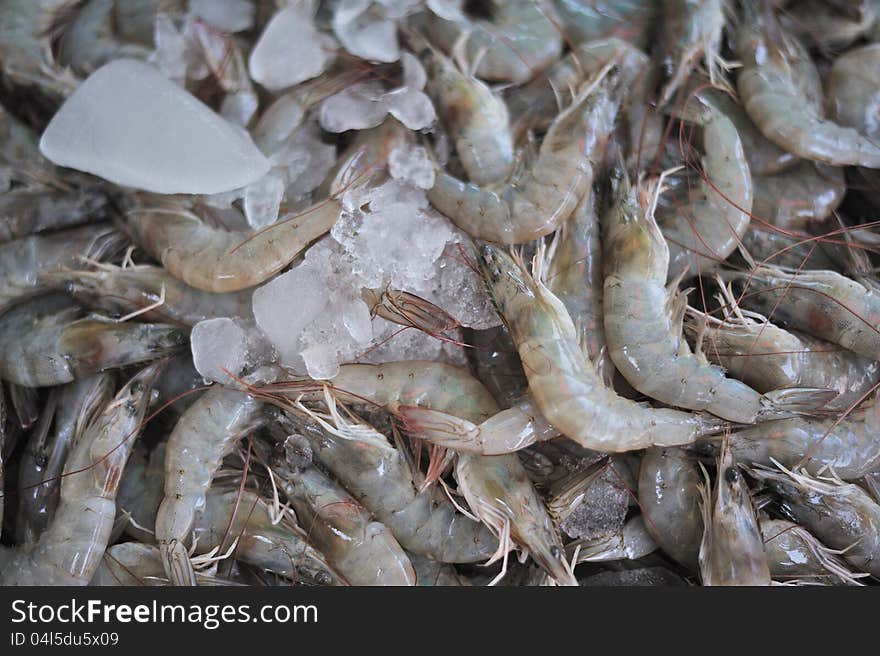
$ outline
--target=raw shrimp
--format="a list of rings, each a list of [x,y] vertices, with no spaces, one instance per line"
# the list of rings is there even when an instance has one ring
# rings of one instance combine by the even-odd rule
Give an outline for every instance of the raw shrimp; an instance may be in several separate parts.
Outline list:
[[[608,63],[615,62],[620,68],[624,86],[628,87],[627,101],[644,94],[647,88],[647,78],[644,74],[650,60],[641,50],[618,38],[608,38],[577,44],[570,53],[561,59],[543,74],[526,85],[509,90],[506,95],[507,104],[513,117],[537,131],[543,132],[551,125],[559,110],[561,99],[575,90],[603,69]]]
[[[613,366],[608,360],[605,344],[603,320],[602,291],[603,275],[599,220],[596,213],[597,201],[593,190],[589,187],[570,217],[559,229],[550,248],[543,283],[565,306],[578,331],[578,340],[585,352],[607,380],[613,372]]]
[[[702,335],[704,353],[709,360],[723,367],[729,375],[742,381],[763,394],[772,390],[798,387],[835,390],[839,394],[826,405],[827,409],[843,410],[859,400],[880,380],[880,363],[860,356],[833,344],[806,335],[786,331],[754,313],[730,312],[723,321],[689,308],[684,328],[692,335]]]
[[[844,417],[820,418],[797,417],[775,421],[736,431],[730,438],[730,447],[738,461],[769,465],[773,459],[787,466],[803,466],[812,474],[830,466],[839,477],[852,481],[880,468],[880,405],[873,396]]]
[[[483,421],[498,412],[498,406],[485,387],[465,371],[449,365],[431,362],[408,361],[371,365],[342,365],[339,373],[329,384],[335,396],[345,402],[385,407],[396,414],[402,414],[410,405],[435,410],[472,422]],[[468,455],[466,467],[459,473],[467,478],[469,500],[479,505],[471,508],[483,521],[491,515],[489,526],[501,543],[495,557],[502,557],[510,547],[508,537],[518,541],[521,547],[548,559],[547,546],[557,543],[559,539],[542,505],[533,503],[538,496],[515,455],[487,457]],[[280,404],[279,393],[289,396],[296,395],[312,400],[323,400],[323,386],[312,381],[295,381],[288,383],[280,383],[252,390],[271,403]],[[545,561],[552,577],[559,572],[562,562]],[[514,533],[504,533],[513,524],[519,527]],[[480,495],[488,490],[493,492],[488,498]],[[322,390],[320,396],[313,392],[316,388]],[[462,453],[456,467],[461,468]],[[556,560],[565,557],[560,551]]]
[[[618,0],[614,2],[602,2],[598,3],[593,0],[554,0],[554,5],[560,20],[560,27],[569,42],[579,43],[607,37],[614,37],[630,41],[635,45],[643,49],[647,44],[656,14],[656,0]]]
[[[85,189],[74,192],[60,191],[41,186],[30,186],[23,188],[16,188],[0,195],[0,243],[47,231],[68,228],[95,221],[101,218],[107,202],[106,194],[97,189]]]
[[[76,7],[76,11],[55,28],[61,32],[57,48],[59,65],[71,69],[79,75],[87,75],[111,60],[122,58],[131,58],[146,59],[150,53],[150,49],[138,43],[127,43],[115,35],[115,19],[114,12],[115,0],[88,0]]]
[[[705,147],[699,186],[693,189],[689,188],[681,203],[657,214],[670,250],[669,281],[677,278],[687,269],[692,276],[711,270],[728,257],[739,245],[749,226],[753,199],[752,179],[741,140],[732,121],[711,103],[711,99],[697,92],[689,96],[682,113],[684,119],[701,127]]]
[[[528,81],[558,58],[563,46],[561,35],[549,18],[543,0],[492,0],[482,4],[478,15],[467,15],[469,7],[466,3],[458,3],[461,8],[453,12],[454,16],[441,16],[432,12],[428,28],[432,37],[447,51],[452,50],[458,39],[466,35],[466,57],[473,65],[476,76],[485,79],[522,83]]]
[[[413,294],[387,287],[383,289],[362,289],[362,298],[369,307],[371,316],[378,316],[388,321],[404,326],[415,328],[434,336],[440,336],[456,328],[460,325],[458,321],[441,308],[426,300]]]
[[[842,202],[846,189],[846,181],[842,169],[807,161],[801,162],[777,174],[766,176],[753,176],[754,194],[752,214],[756,221],[762,221],[787,230],[806,230],[828,217]]]
[[[759,13],[751,0],[744,4],[745,14],[737,34],[737,52],[743,66],[737,79],[737,87],[746,111],[764,136],[781,147],[801,157],[839,166],[846,165],[860,165],[872,168],[880,168],[880,146],[854,129],[822,118],[821,99],[816,101],[805,92],[805,82],[801,79],[804,69],[813,67],[808,54],[803,46],[792,36],[783,32],[774,17]],[[814,69],[810,75],[818,77]]]
[[[418,554],[407,552],[408,556],[416,574],[417,586],[449,586],[454,587],[469,586],[470,582],[464,577],[458,574],[454,566],[435,561],[427,557]]]
[[[734,461],[733,453],[724,444],[719,455],[715,487],[710,492],[708,476],[705,485],[699,487],[702,500],[702,512],[704,531],[699,553],[700,572],[703,585],[712,586],[736,585],[747,586],[771,585],[771,576],[755,509],[747,486]]]
[[[385,525],[372,520],[370,513],[340,486],[317,469],[311,461],[311,448],[302,436],[291,436],[285,444],[288,463],[277,466],[275,471],[282,480],[282,489],[294,507],[307,533],[335,569],[352,585],[415,585],[415,573],[403,549]]]
[[[58,102],[74,90],[79,81],[55,60],[50,47],[49,33],[59,15],[69,11],[74,2],[70,0],[5,0],[0,6],[0,70],[14,84],[25,86],[35,86],[54,102]]]
[[[410,435],[459,452],[491,456],[516,452],[535,443],[552,439],[559,435],[559,431],[547,422],[536,408],[531,398],[526,396],[508,408],[477,424],[451,414],[423,407],[403,406],[398,408],[397,414],[403,420],[405,429]]]
[[[67,268],[45,274],[42,279],[64,289],[71,295],[89,306],[114,315],[129,315],[135,313],[145,321],[162,321],[192,326],[203,320],[218,317],[239,317],[245,319],[253,319],[252,294],[247,291],[220,293],[210,293],[193,288],[179,281],[162,268],[149,265],[137,265],[123,268],[110,264],[101,264],[90,270],[75,270]]]
[[[237,540],[233,554],[235,559],[287,578],[298,584],[341,585],[346,584],[327,562],[324,556],[310,544],[305,532],[291,518],[288,512],[278,521],[273,521],[268,504],[254,492],[233,490],[211,490],[207,493],[204,507],[197,518],[194,528],[196,554],[206,554],[217,548],[223,554],[233,541]]]
[[[311,242],[330,230],[341,214],[337,200],[328,199],[300,213],[284,217],[269,227],[250,233],[232,232],[210,227],[179,204],[171,207],[141,207],[130,212],[127,221],[137,241],[148,253],[161,262],[171,275],[194,288],[211,292],[233,292],[253,287],[267,280],[286,266]]]
[[[739,300],[743,306],[760,312],[772,320],[809,333],[814,336],[838,344],[870,360],[880,360],[880,293],[873,283],[866,279],[861,283],[832,271],[790,271],[771,266],[759,265],[747,273],[730,272],[723,274],[725,278],[745,281],[745,289]]]
[[[670,252],[652,214],[662,183],[655,189],[632,190],[626,179],[616,191],[617,198],[603,219],[605,273],[604,294],[605,333],[610,356],[617,369],[635,389],[663,403],[695,410],[705,410],[725,419],[741,423],[752,423],[779,415],[814,400],[820,405],[828,400],[828,393],[812,390],[790,390],[774,395],[763,395],[740,381],[725,376],[723,370],[709,363],[700,352],[693,353],[682,335],[682,321],[687,299],[682,294],[665,288]]]
[[[720,421],[694,414],[674,410],[649,408],[619,396],[611,389],[604,386],[595,368],[579,349],[576,330],[562,303],[537,280],[497,247],[486,245],[481,249],[479,265],[499,313],[503,317],[520,354],[535,404],[549,423],[569,438],[588,448],[608,452],[618,452],[656,446],[667,446],[687,444],[719,428]]]
[[[843,14],[824,0],[800,0],[795,3],[789,3],[779,20],[785,28],[817,48],[824,51],[830,48],[836,49],[847,46],[863,36],[869,36],[878,19],[876,7],[871,7],[869,11],[861,11],[859,16]]]
[[[280,397],[285,401],[280,407],[287,409],[291,407],[285,398],[323,401],[324,386],[329,387],[337,399],[346,403],[384,408],[396,413],[399,406],[416,406],[432,408],[477,421],[487,419],[497,411],[497,405],[488,390],[465,370],[444,363],[425,361],[403,361],[378,364],[352,364],[340,366],[339,373],[329,381],[316,381],[301,379],[248,389],[259,397],[277,405]]]
[[[858,579],[867,575],[852,573],[837,551],[827,548],[804,528],[794,523],[783,520],[764,518],[761,521],[761,529],[771,574],[776,579],[804,581],[810,583],[817,581],[853,585],[860,585]]]
[[[694,572],[699,570],[699,554],[703,533],[703,523],[700,507],[699,487],[701,483],[695,457],[683,449],[675,448],[654,448],[646,450],[642,459],[638,485],[638,498],[648,532],[667,555]]]
[[[155,543],[155,525],[157,513],[164,495],[166,442],[162,442],[149,453],[143,447],[135,450],[127,464],[117,497],[117,516],[114,534],[125,534],[138,541],[151,544]]]
[[[499,537],[500,545],[496,558],[505,557],[510,545],[505,543],[511,540],[527,549],[528,553],[558,585],[578,585],[568,562],[558,533],[546,508],[528,478],[525,470],[515,454],[487,457],[459,454],[455,468],[455,476],[460,491],[464,496],[471,511]],[[504,575],[506,569],[506,562],[499,577]]]
[[[186,345],[186,335],[176,327],[160,324],[119,323],[99,317],[82,318],[82,312],[76,308],[45,312],[32,304],[43,299],[38,299],[27,304],[14,308],[0,318],[0,341],[5,347],[0,353],[0,378],[25,386],[36,387],[63,384],[98,372],[154,360],[173,353]]]
[[[466,183],[443,171],[438,171],[434,186],[428,193],[430,203],[473,237],[508,244],[526,242],[548,234],[560,226],[571,214],[592,183],[594,168],[616,118],[624,89],[618,68],[610,65],[604,69],[599,78],[581,90],[571,105],[556,118],[545,136],[536,160],[520,181],[487,187]]]
[[[405,549],[445,563],[474,562],[488,558],[497,550],[498,544],[486,527],[460,514],[438,488],[419,492],[411,470],[403,455],[389,443],[385,436],[368,424],[344,419],[337,409],[332,397],[328,395],[329,416],[309,412],[314,422],[303,426],[303,435],[309,441],[314,455],[376,519],[386,525]]]
[[[154,545],[132,542],[125,542],[109,546],[91,581],[90,586],[166,586],[170,584],[165,574],[159,549]],[[212,585],[219,586],[236,585],[232,581],[221,579],[197,572],[196,579],[198,584],[208,586]]]
[[[618,560],[637,560],[646,556],[655,551],[658,547],[647,530],[643,516],[637,516],[626,522],[620,530],[606,537],[584,540],[577,540],[570,543],[566,547],[569,552],[577,551],[577,563],[586,562],[602,562]]]
[[[61,486],[60,500],[55,516],[33,548],[18,547],[0,573],[0,585],[88,585],[104,554],[113,525],[117,489],[125,464],[140,431],[147,407],[152,397],[151,385],[162,365],[158,363],[149,366],[132,378],[85,430],[69,456]]]
[[[245,434],[256,426],[261,404],[246,394],[233,390],[215,388],[207,391],[182,414],[168,440],[166,448],[164,497],[156,517],[155,536],[160,547],[168,576],[174,585],[194,585],[192,568],[184,545],[189,543],[197,512],[204,506],[206,494],[212,479],[222,460]]]
[[[794,155],[778,146],[763,136],[746,112],[741,103],[730,94],[719,89],[707,88],[700,91],[701,96],[705,97],[716,108],[732,121],[741,140],[750,171],[754,181],[764,176],[775,175],[797,164],[800,160]]]
[[[122,245],[122,235],[107,224],[96,224],[44,235],[36,235],[0,244],[0,314],[19,300],[47,291],[49,287],[41,278],[41,274],[63,267],[76,265],[81,257],[97,260],[113,253]]]
[[[699,60],[703,59],[713,85],[719,81],[720,73],[719,68],[724,66],[720,56],[722,31],[725,21],[723,0],[663,0],[662,5],[663,27],[660,31],[663,47],[662,64],[669,79],[661,92],[659,103],[661,107],[667,105],[692,73]]]
[[[842,482],[836,479],[820,479],[812,477],[804,472],[765,468],[758,466],[751,470],[753,474],[782,497],[785,511],[795,521],[830,548],[840,550],[843,558],[858,571],[865,571],[876,577],[880,575],[880,506],[859,486]]]
[[[469,180],[476,185],[485,185],[506,180],[512,171],[514,164],[513,138],[507,106],[486,84],[462,71],[449,59],[438,53],[431,53],[427,66],[429,75],[427,90],[437,106],[438,113],[455,145],[456,151]]]
[[[103,410],[114,394],[114,377],[109,374],[99,374],[69,384],[61,390],[51,392],[44,412],[52,422],[32,433],[19,465],[18,476],[19,502],[16,531],[19,543],[31,544],[35,542],[53,517],[58,503],[58,496],[62,481],[61,476],[70,450],[97,414]]]
[[[835,269],[836,266],[820,243],[817,248],[816,240],[808,236],[791,236],[772,226],[762,226],[756,220],[751,222],[749,229],[742,238],[743,249],[754,261],[794,269]]]
[[[827,78],[827,100],[830,115],[842,125],[852,127],[875,140],[880,134],[880,122],[878,122],[878,92],[880,92],[880,76],[877,69],[880,64],[880,44],[876,43],[854,49],[835,59]]]

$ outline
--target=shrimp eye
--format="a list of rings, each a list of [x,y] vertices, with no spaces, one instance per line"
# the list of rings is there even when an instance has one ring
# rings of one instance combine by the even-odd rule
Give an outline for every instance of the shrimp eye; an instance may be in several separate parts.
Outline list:
[[[315,576],[315,581],[320,585],[330,585],[332,582],[332,577],[327,572],[323,571],[319,571]]]
[[[557,559],[561,557],[562,553],[562,552],[561,548],[555,545],[550,548],[550,550],[552,557]]]
[[[727,482],[732,484],[738,482],[739,478],[739,471],[734,467],[730,467],[732,468],[727,469],[725,473],[725,479]]]

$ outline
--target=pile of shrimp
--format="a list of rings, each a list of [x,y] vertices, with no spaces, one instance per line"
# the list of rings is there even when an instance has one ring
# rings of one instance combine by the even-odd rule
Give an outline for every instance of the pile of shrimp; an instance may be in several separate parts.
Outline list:
[[[227,32],[187,0],[5,0],[0,12],[0,585],[873,585],[880,580],[880,248],[880,113],[880,3],[875,0],[468,0],[217,0],[215,9],[249,20]],[[203,44],[202,61],[183,63],[180,85],[214,111],[246,98],[256,108],[243,127],[252,134],[316,118],[327,99],[366,81],[390,94],[423,94],[437,115],[431,125],[414,131],[393,110],[375,127],[320,135],[336,149],[337,164],[308,199],[284,199],[280,221],[261,229],[223,227],[199,197],[153,195],[50,163],[39,151],[39,137],[62,104],[93,71],[118,58],[154,61],[160,39],[187,21]],[[189,344],[193,325],[216,316],[253,321],[252,292],[287,271],[338,222],[346,186],[378,187],[390,177],[389,147],[402,138],[425,149],[435,170],[427,201],[467,237],[456,255],[484,285],[501,325],[485,330],[463,328],[454,314],[405,289],[355,289],[378,317],[458,348],[466,367],[430,360],[343,363],[333,378],[318,381],[285,366],[269,349],[248,369],[212,383],[195,370]],[[290,87],[245,65],[260,37],[280,14],[296,10],[322,36],[327,62]]]

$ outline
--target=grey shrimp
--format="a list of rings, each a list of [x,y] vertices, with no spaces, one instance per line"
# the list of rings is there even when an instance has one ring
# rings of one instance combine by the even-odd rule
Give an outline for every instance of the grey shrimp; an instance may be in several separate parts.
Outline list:
[[[714,490],[709,489],[709,481],[700,486],[704,532],[699,554],[700,569],[703,585],[711,586],[726,585],[741,585],[750,586],[771,584],[770,570],[756,513],[747,484],[734,461],[733,453],[724,445],[719,456]]]
[[[774,579],[802,581],[806,583],[823,582],[851,585],[861,585],[859,578],[864,578],[868,574],[852,572],[840,555],[840,551],[831,549],[825,546],[803,527],[785,520],[762,518],[761,529],[771,573]]]
[[[147,367],[130,380],[86,429],[69,456],[61,486],[59,505],[53,519],[34,546],[16,548],[0,574],[0,585],[87,585],[101,561],[114,523],[117,490],[127,459],[140,432],[147,407],[152,398],[151,385],[162,365],[158,363]]]
[[[880,576],[880,506],[859,486],[845,483],[834,478],[819,479],[801,471],[789,470],[777,465],[778,470],[757,466],[752,469],[753,474],[783,498],[785,512],[829,548],[840,550],[844,559],[857,570],[867,572],[874,576]]]
[[[428,193],[429,201],[441,212],[472,236],[489,241],[508,244],[523,243],[553,232],[569,217],[592,183],[594,167],[617,117],[624,89],[618,67],[608,64],[595,80],[585,85],[571,105],[556,118],[545,136],[536,159],[520,180],[486,187],[464,182],[443,171],[438,171],[433,188]]]
[[[564,306],[547,288],[496,246],[486,245],[481,249],[479,265],[499,313],[503,318],[519,351],[535,405],[548,422],[567,437],[590,449],[608,452],[628,451],[654,446],[670,446],[687,444],[720,428],[721,421],[695,414],[667,409],[653,409],[617,395],[612,389],[605,387],[595,368],[583,354],[578,344],[576,330]]]
[[[783,31],[768,8],[760,12],[756,9],[754,0],[744,3],[744,16],[737,33],[737,53],[743,65],[737,79],[737,87],[746,111],[766,138],[785,149],[801,157],[839,166],[846,165],[858,165],[880,169],[880,146],[854,129],[823,118],[820,98],[816,99],[805,93],[804,83],[800,78],[805,71],[813,67],[805,48],[791,35]],[[819,78],[814,68],[807,76]]]
[[[701,127],[705,146],[699,185],[693,189],[688,188],[681,202],[658,212],[658,219],[670,248],[669,280],[677,279],[687,269],[691,275],[697,275],[711,270],[736,250],[749,226],[753,200],[753,183],[742,142],[732,121],[713,104],[711,96],[698,92],[689,96],[682,112],[682,118]]]
[[[327,394],[328,415],[323,415],[303,409],[312,420],[302,427],[303,436],[309,441],[314,455],[376,518],[387,526],[405,549],[444,563],[459,563],[474,562],[488,558],[498,549],[497,541],[484,525],[460,514],[437,487],[420,492],[405,457],[389,443],[385,436],[367,423],[345,418],[341,415],[332,396]]]
[[[676,561],[694,572],[699,571],[699,553],[703,535],[703,521],[701,512],[699,487],[702,483],[694,454],[679,448],[653,448],[646,450],[641,463],[638,486],[638,497],[647,529],[662,550]]]
[[[287,462],[276,465],[274,471],[281,480],[281,487],[294,508],[307,533],[335,569],[351,585],[415,585],[415,573],[403,549],[385,525],[372,519],[371,514],[340,485],[334,482],[316,467],[311,460],[312,452],[307,440],[296,435],[288,438],[285,444]]]
[[[194,576],[185,545],[189,543],[197,512],[204,506],[206,494],[212,479],[224,456],[230,452],[244,434],[255,427],[259,419],[260,402],[241,392],[217,387],[207,391],[181,416],[168,439],[166,448],[164,497],[156,517],[155,538],[161,549],[168,576],[174,585],[194,585]]]
[[[799,408],[814,402],[820,406],[837,393],[813,390],[788,390],[775,394],[761,394],[739,380],[727,377],[719,367],[710,364],[701,352],[693,353],[682,335],[682,323],[686,302],[684,295],[666,288],[670,252],[653,216],[653,207],[662,188],[633,191],[625,179],[617,190],[617,198],[603,219],[605,272],[604,299],[605,334],[610,356],[617,369],[635,389],[665,404],[696,410],[705,410],[725,419],[741,423],[752,423],[784,414],[792,407]]]
[[[0,318],[0,341],[6,346],[0,353],[0,377],[22,386],[37,387],[62,384],[106,370],[156,360],[180,350],[186,345],[186,335],[176,327],[160,324],[119,323],[97,316],[83,316],[78,307],[46,312],[34,304],[43,305],[43,299],[36,300],[12,309]]]

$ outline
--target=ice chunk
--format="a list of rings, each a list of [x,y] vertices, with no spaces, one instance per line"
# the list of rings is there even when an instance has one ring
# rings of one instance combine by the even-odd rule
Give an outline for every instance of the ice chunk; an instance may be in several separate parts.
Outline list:
[[[407,87],[402,87],[387,93],[383,99],[389,113],[411,130],[421,130],[429,127],[437,120],[436,112],[432,103],[426,94],[418,90]]]
[[[404,181],[423,189],[430,189],[434,186],[435,176],[434,166],[425,148],[420,146],[412,147],[396,147],[389,153],[389,173],[393,178]]]
[[[238,377],[260,365],[272,360],[271,349],[263,337],[252,322],[227,318],[215,318],[202,321],[195,325],[191,334],[191,347],[194,365],[200,374],[206,379],[221,383],[231,383],[230,375]]]
[[[295,362],[301,351],[299,344],[300,333],[322,313],[328,305],[330,293],[325,277],[325,273],[319,266],[306,262],[275,278],[255,291],[253,297],[253,308],[256,322],[274,345],[283,361]]]
[[[117,184],[159,193],[215,194],[247,185],[268,173],[269,163],[255,146],[246,132],[224,120],[191,95],[171,82],[152,66],[133,60],[120,59],[109,63],[90,75],[65,102],[50,122],[40,141],[40,151],[53,163],[95,174]]]
[[[148,59],[169,78],[179,84],[183,84],[187,75],[187,43],[185,38],[176,28],[172,20],[167,14],[161,12],[156,15],[154,31],[155,50]]]
[[[230,33],[240,32],[248,29],[253,26],[254,18],[254,6],[250,0],[190,0],[189,7],[190,13],[210,24],[217,29]]]
[[[267,89],[275,91],[290,87],[323,73],[333,54],[327,47],[327,43],[315,26],[311,16],[299,7],[288,7],[278,12],[270,21],[251,52],[249,63],[249,68],[252,78]]]
[[[242,127],[247,126],[250,122],[257,110],[259,101],[256,94],[251,90],[235,93],[231,93],[226,95],[221,104],[220,113],[222,117],[232,123]]]
[[[258,229],[274,224],[277,220],[285,188],[285,182],[281,176],[275,169],[247,187],[244,196],[244,211],[249,225],[253,228]]]
[[[330,132],[338,133],[353,129],[360,130],[376,127],[382,123],[387,113],[381,86],[372,82],[366,82],[353,85],[336,94],[332,95],[322,102],[319,111],[319,121],[322,128]]]
[[[400,53],[395,22],[377,16],[370,8],[371,0],[341,0],[335,11],[332,24],[334,32],[347,51],[354,56],[372,61],[390,63],[398,60]]]
[[[427,0],[426,5],[431,11],[439,17],[447,20],[459,22],[467,20],[463,10],[463,0]]]

